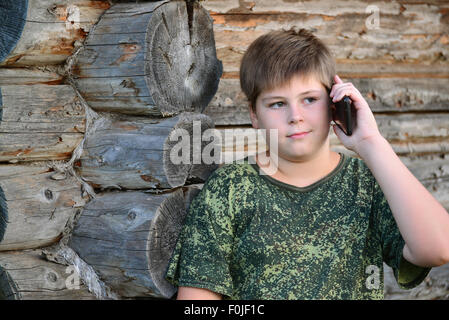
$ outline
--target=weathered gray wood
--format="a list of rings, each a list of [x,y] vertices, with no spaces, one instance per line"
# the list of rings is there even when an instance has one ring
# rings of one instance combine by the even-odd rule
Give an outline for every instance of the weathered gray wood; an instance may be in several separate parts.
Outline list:
[[[428,275],[421,284],[414,288],[409,290],[400,289],[393,275],[393,270],[384,263],[384,292],[386,300],[449,300],[449,263],[442,266],[432,268]]]
[[[170,118],[157,118],[153,119],[125,117],[121,120],[102,119],[102,123],[97,123],[95,132],[87,135],[84,145],[84,149],[79,162],[75,163],[75,169],[84,180],[99,188],[124,188],[128,189],[171,188],[181,186],[187,183],[204,181],[216,167],[215,163],[205,164],[200,156],[205,146],[211,144],[210,140],[202,141],[202,133],[213,126],[213,122],[206,115],[186,112]],[[179,156],[180,161],[178,165],[173,157]],[[182,159],[181,155],[187,155],[186,159]],[[183,145],[187,148],[182,150]]]
[[[0,165],[0,188],[2,195],[0,199],[0,216],[6,219],[6,231],[3,238],[0,242],[0,251],[9,250],[17,250],[41,247],[58,241],[62,235],[67,222],[87,201],[81,195],[81,185],[72,177],[64,176],[50,168],[41,166]]]
[[[92,27],[97,21],[99,17],[110,5],[108,1],[60,0],[43,0],[21,1],[7,0],[7,2],[14,2],[23,3],[26,19],[21,36],[13,50],[3,60],[0,65],[15,66],[42,65],[59,64],[64,62],[84,40]]]
[[[104,282],[114,291],[122,297],[129,298],[144,297],[171,298],[177,289],[164,279],[164,275],[182,225],[186,210],[186,205],[192,196],[192,191],[187,190],[194,187],[183,187],[171,193],[154,194],[135,191],[106,193],[89,202],[85,207],[73,231],[72,236],[68,244],[83,260],[94,268]]]
[[[86,40],[85,45],[75,57],[71,73],[79,90],[90,106],[95,110],[158,116],[172,115],[184,111],[203,111],[215,93],[222,70],[221,61],[216,59],[215,44],[213,34],[212,21],[207,12],[197,3],[186,3],[182,1],[159,1],[149,3],[115,4],[104,14]]]
[[[69,159],[72,152],[82,139],[85,128],[85,114],[84,109],[72,87],[67,85],[6,85],[0,87],[0,133],[2,137],[0,141],[0,161],[21,161],[55,159]]]
[[[96,300],[95,296],[88,291],[86,287],[80,280],[76,270],[71,266],[65,266],[47,261],[42,257],[41,250],[30,250],[3,252],[0,253],[0,300],[4,299],[11,300]]]
[[[446,18],[447,1],[394,2],[380,3],[368,1],[334,1],[322,0],[310,2],[264,1],[243,2],[235,1],[207,0],[203,4],[214,19],[214,26],[218,58],[223,60],[225,74],[237,71],[242,55],[250,43],[257,37],[269,31],[292,27],[304,27],[312,30],[329,46],[339,65],[349,64],[341,68],[350,74],[371,78],[371,76],[402,74],[406,77],[423,76],[421,74],[448,75],[448,22]],[[376,7],[378,11],[377,25],[369,25],[376,19],[374,12]]]
[[[405,157],[401,157],[401,160],[414,175],[441,204],[449,213],[449,154],[445,154],[443,155],[409,156]]]
[[[0,86],[9,85],[25,85],[42,84],[55,85],[62,84],[63,76],[55,72],[55,70],[48,70],[44,68],[8,68],[2,67],[0,70]]]

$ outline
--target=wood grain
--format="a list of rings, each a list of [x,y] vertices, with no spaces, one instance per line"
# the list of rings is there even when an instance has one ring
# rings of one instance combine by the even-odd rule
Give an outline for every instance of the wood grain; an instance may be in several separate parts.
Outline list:
[[[213,164],[205,164],[201,157],[202,151],[209,141],[203,141],[202,133],[213,126],[211,119],[203,114],[185,112],[170,118],[160,118],[149,119],[122,117],[122,120],[114,120],[102,119],[95,131],[86,138],[84,149],[79,162],[75,165],[75,169],[84,180],[101,189],[111,188],[128,189],[162,189],[178,187],[188,183],[204,181],[217,166]],[[199,160],[196,155],[200,155]]]
[[[7,300],[96,300],[95,296],[88,291],[85,285],[81,282],[75,269],[70,266],[66,266],[50,262],[45,260],[42,255],[41,250],[35,250],[0,252],[0,300],[6,299]]]
[[[39,160],[60,160],[70,158],[72,152],[81,141],[84,135],[85,127],[85,118],[84,109],[71,86],[65,85],[49,85],[37,84],[35,85],[8,85],[0,86],[0,132],[2,136],[0,143],[0,161],[7,161],[11,162]]]
[[[0,251],[36,248],[57,242],[61,237],[68,220],[88,201],[81,196],[81,185],[72,177],[67,176],[63,177],[57,172],[45,166],[5,165],[0,165],[0,189],[4,199],[0,204],[0,216],[7,217],[6,231],[0,243]]]
[[[97,197],[86,205],[75,227],[68,245],[86,262],[92,266],[110,288],[123,298],[149,297],[158,298],[170,298],[177,290],[163,278],[182,225],[186,210],[186,205],[199,189],[195,187],[184,187],[173,192],[161,194],[153,194],[135,191],[125,192],[109,192]]]
[[[110,5],[108,1],[74,0],[32,0],[26,2],[25,13],[26,19],[21,36],[14,48],[0,64],[0,66],[40,66],[61,64],[70,56],[74,53],[75,49],[80,46],[93,26],[97,21],[99,17]]]
[[[221,62],[216,59],[212,21],[207,12],[196,3],[158,1],[149,3],[129,4],[117,4],[107,10],[86,40],[86,44],[75,58],[71,73],[79,90],[90,106],[95,110],[138,115],[148,115],[157,117],[168,116],[184,111],[202,112],[215,94],[222,71]]]

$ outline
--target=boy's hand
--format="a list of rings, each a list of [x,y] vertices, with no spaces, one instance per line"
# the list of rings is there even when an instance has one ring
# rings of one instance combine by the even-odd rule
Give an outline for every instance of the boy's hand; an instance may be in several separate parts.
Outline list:
[[[341,100],[344,96],[348,96],[352,101],[356,110],[357,124],[351,136],[345,135],[343,131],[334,124],[333,127],[334,132],[345,147],[359,154],[365,143],[369,144],[373,139],[382,138],[377,126],[374,116],[368,104],[359,91],[351,82],[344,83],[336,74],[334,80],[335,83],[332,87],[330,94],[333,103]]]

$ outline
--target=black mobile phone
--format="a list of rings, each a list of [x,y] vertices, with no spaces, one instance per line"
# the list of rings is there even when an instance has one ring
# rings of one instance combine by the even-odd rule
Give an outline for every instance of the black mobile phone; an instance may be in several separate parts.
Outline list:
[[[351,136],[356,126],[356,110],[350,98],[345,95],[341,100],[336,102],[331,106],[332,112],[332,118],[335,123],[346,135]]]

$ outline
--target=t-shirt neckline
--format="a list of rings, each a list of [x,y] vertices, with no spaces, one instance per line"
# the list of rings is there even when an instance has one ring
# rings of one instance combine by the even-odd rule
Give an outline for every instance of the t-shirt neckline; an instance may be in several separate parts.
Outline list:
[[[258,174],[271,183],[272,183],[283,188],[298,192],[306,192],[319,186],[326,182],[336,175],[343,167],[349,158],[344,153],[338,152],[340,155],[340,159],[338,164],[332,171],[322,178],[311,184],[305,187],[300,187],[280,181],[266,174],[262,175],[259,174],[260,167],[258,165],[256,161],[252,161],[255,163],[248,163],[255,169]],[[245,158],[245,161],[248,161],[249,156]]]

